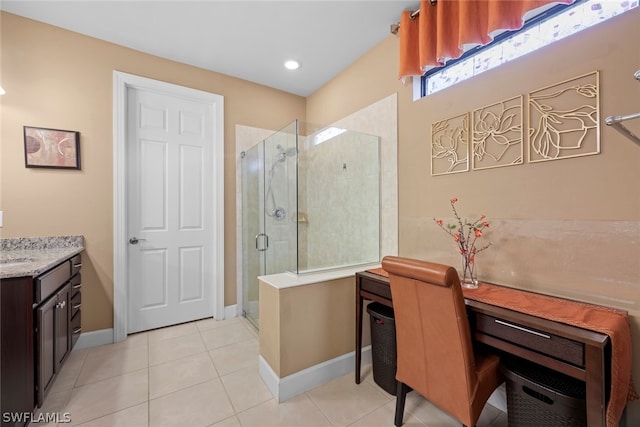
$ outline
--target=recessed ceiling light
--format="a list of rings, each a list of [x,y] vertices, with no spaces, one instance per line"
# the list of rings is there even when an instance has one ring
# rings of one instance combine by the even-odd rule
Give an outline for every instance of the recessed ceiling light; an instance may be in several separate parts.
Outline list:
[[[290,70],[295,70],[299,68],[300,66],[299,62],[294,60],[289,60],[284,63],[285,67]]]

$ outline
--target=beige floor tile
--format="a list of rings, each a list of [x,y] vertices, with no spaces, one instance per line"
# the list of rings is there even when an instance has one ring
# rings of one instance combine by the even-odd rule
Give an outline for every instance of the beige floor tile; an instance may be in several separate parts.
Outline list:
[[[190,322],[162,328],[157,329],[147,332],[148,338],[150,344],[169,339],[181,336],[193,334],[199,331],[194,322]]]
[[[195,324],[200,331],[204,331],[217,328],[239,323],[242,320],[238,317],[231,318],[222,320],[218,320],[211,318],[200,320],[195,322]]]
[[[253,324],[247,319],[243,317],[238,318],[240,319],[241,323],[245,325],[251,334],[257,339],[259,338],[259,332]]]
[[[412,391],[407,394],[405,405],[405,418],[409,413],[428,426],[435,425],[442,427],[460,427],[461,423],[451,416],[434,405],[430,402],[426,400],[416,392]]]
[[[240,422],[236,415],[233,416],[224,420],[211,425],[211,426],[208,427],[243,427]]]
[[[85,360],[79,375],[76,381],[76,385],[80,386],[112,377],[139,370],[148,367],[148,346],[136,346],[134,347],[120,347],[106,351],[93,351],[88,354]]]
[[[52,389],[46,396],[43,406],[34,410],[34,418],[31,425],[41,427],[52,427],[56,426],[58,422],[63,422],[69,419],[70,415],[66,410],[67,403],[71,394],[72,390],[68,389],[60,391],[55,391]]]
[[[150,342],[149,347],[149,364],[152,366],[163,363],[204,352],[206,352],[206,348],[200,334],[196,332],[192,334],[178,336],[155,342]]]
[[[395,401],[395,396],[389,393],[381,387],[376,383],[373,375],[372,364],[368,363],[361,366],[361,382],[366,382],[370,384],[378,390],[390,400]]]
[[[500,413],[496,418],[491,421],[490,427],[508,427],[508,422],[507,413],[500,411]]]
[[[233,405],[236,411],[239,412],[269,400],[274,397],[261,379],[256,365],[221,377],[222,382]]]
[[[327,416],[334,425],[339,426],[346,426],[365,416],[371,412],[389,402],[388,397],[366,381],[356,385],[354,379],[353,372],[333,380],[312,390],[307,393],[320,410]]]
[[[126,347],[128,348],[140,346],[144,346],[148,345],[148,332],[141,332],[128,335],[124,341],[118,343],[112,344],[115,347]]]
[[[238,416],[243,427],[331,427],[332,425],[325,415],[321,412],[306,394],[301,394],[286,401],[279,404],[273,399],[245,411],[239,413]]]
[[[158,398],[150,401],[150,427],[163,427],[188,426],[193,427],[210,425],[234,415],[234,410],[219,379],[215,379]]]
[[[504,427],[506,427],[506,413],[495,407],[489,404],[486,404],[477,423],[477,427],[495,427],[500,426],[502,421],[502,417],[504,416]]]
[[[375,383],[370,363],[362,366],[362,383],[356,386],[352,372],[278,405],[260,377],[258,371],[259,342],[246,319],[234,318],[222,321],[207,319],[173,327],[129,336],[127,340],[121,343],[72,352],[50,393],[42,410],[49,414],[56,414],[62,420],[67,412],[71,417],[71,423],[58,425],[82,425],[86,427],[171,427],[184,425],[210,427],[255,427],[284,426],[288,427],[339,426],[365,427],[392,426],[395,412],[395,397],[386,392]],[[458,422],[413,391],[407,397],[404,418],[405,426],[460,426]],[[488,404],[478,423],[478,427],[507,427],[506,414]],[[49,426],[57,424],[37,424]]]
[[[88,349],[89,355],[98,353],[99,354],[104,354],[115,351],[119,351],[125,349],[129,349],[139,347],[144,347],[148,346],[148,339],[146,331],[141,333],[133,334],[127,336],[125,340],[120,342],[95,347]]]
[[[218,348],[210,351],[211,358],[220,376],[246,368],[258,366],[259,350],[259,344],[257,339],[250,339],[248,340]]]
[[[148,402],[145,402],[138,405],[110,414],[82,424],[81,427],[144,427],[149,425],[148,418]]]
[[[66,390],[70,390],[73,388],[80,373],[85,360],[89,352],[86,348],[82,350],[75,350],[70,353],[66,360],[53,385],[52,384],[51,392],[56,392]]]
[[[250,333],[246,326],[238,322],[238,323],[233,324],[223,327],[202,331],[202,337],[205,342],[207,348],[211,350],[228,345],[256,338]]]
[[[189,356],[163,364],[155,365],[149,368],[149,398],[153,399],[163,395],[213,379],[217,378],[218,374],[215,369],[212,361],[207,352],[203,352],[192,356]]]
[[[461,425],[457,420],[428,401],[413,390],[407,396],[405,407],[405,416],[412,414],[427,425],[457,426]],[[500,410],[491,405],[487,404],[483,410],[477,423],[477,427],[491,427],[495,421],[498,427],[502,420],[501,416],[506,414]]]
[[[354,423],[349,425],[349,427],[394,427],[395,409],[395,400],[394,400],[368,414]],[[421,427],[426,426],[420,420],[410,414],[405,414],[403,421],[403,427]]]
[[[146,368],[142,370],[82,386],[74,388],[66,408],[71,415],[72,420],[71,425],[77,425],[145,402],[148,398],[148,372]]]

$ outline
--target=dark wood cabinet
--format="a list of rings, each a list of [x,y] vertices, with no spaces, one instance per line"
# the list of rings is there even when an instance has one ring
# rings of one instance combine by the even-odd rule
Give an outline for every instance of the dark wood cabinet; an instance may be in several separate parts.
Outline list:
[[[29,413],[34,409],[34,350],[33,333],[34,329],[33,320],[33,277],[20,277],[0,280],[0,341],[1,361],[0,365],[1,393],[2,425],[21,425],[7,418],[10,414]]]
[[[0,280],[0,350],[1,354],[0,379],[2,425],[24,425],[26,418],[22,415],[21,421],[14,421],[18,414],[26,414],[33,412],[34,408],[42,406],[45,398],[79,336],[81,329],[81,255],[75,255],[36,277],[24,277],[4,279]]]
[[[36,326],[37,360],[36,373],[37,377],[36,390],[36,405],[41,407],[56,375],[60,371],[63,363],[70,350],[70,300],[71,286],[68,282],[57,293],[35,309]]]

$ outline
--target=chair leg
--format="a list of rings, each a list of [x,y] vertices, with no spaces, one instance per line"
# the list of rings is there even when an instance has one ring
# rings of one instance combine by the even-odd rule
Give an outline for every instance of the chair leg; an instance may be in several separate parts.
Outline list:
[[[395,419],[394,423],[396,427],[399,427],[403,425],[403,417],[404,409],[405,405],[406,395],[410,389],[407,385],[397,380],[396,406]]]

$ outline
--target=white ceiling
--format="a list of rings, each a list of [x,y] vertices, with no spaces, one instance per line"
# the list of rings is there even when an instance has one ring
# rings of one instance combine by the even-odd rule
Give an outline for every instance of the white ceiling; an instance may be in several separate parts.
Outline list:
[[[159,0],[128,1],[124,0],[0,0],[0,9],[5,11],[162,57],[247,80],[306,97],[330,80],[390,34],[390,24],[398,23],[402,10],[416,10],[420,3],[416,0],[201,0],[197,1],[181,0],[164,1]],[[286,70],[282,64],[288,59],[297,59],[302,66],[296,71]]]

